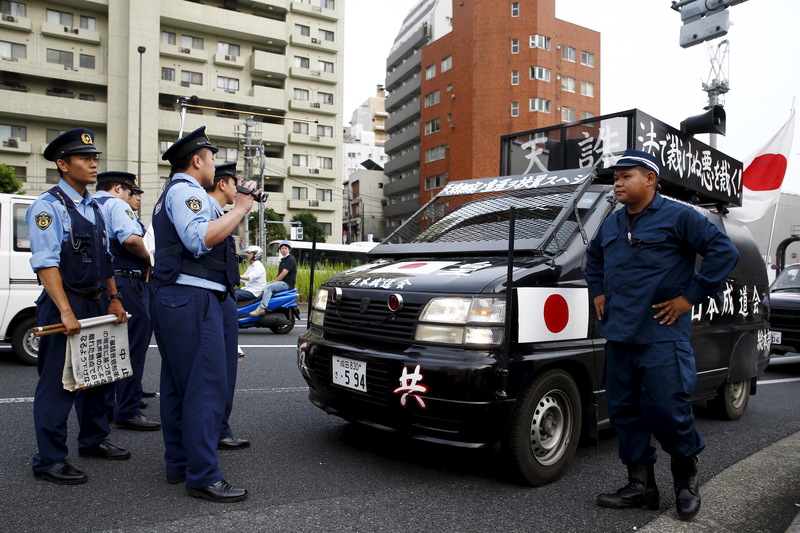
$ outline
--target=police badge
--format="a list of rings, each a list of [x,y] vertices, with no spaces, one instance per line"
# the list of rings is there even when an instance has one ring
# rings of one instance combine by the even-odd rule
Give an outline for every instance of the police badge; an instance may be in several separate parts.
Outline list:
[[[125,210],[126,214],[133,220],[134,218],[134,213],[130,210]]]
[[[202,202],[198,198],[194,197],[190,197],[190,198],[186,200],[186,204],[189,209],[195,213],[199,212],[202,207]]]
[[[43,212],[35,216],[37,227],[42,230],[46,230],[50,225],[52,221],[52,217],[48,212]]]

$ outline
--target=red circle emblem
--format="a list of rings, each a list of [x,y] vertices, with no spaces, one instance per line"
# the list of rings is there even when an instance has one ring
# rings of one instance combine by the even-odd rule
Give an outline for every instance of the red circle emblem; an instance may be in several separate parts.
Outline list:
[[[422,267],[427,265],[427,263],[410,263],[410,264],[399,266],[398,269],[412,269]]]
[[[786,157],[781,154],[764,154],[755,158],[745,170],[743,174],[743,185],[752,191],[764,191],[775,190],[779,188],[785,175],[787,167],[787,162]]]
[[[543,311],[545,324],[548,330],[553,333],[559,333],[565,329],[569,321],[569,307],[567,302],[564,297],[558,294],[553,294],[546,299]]]

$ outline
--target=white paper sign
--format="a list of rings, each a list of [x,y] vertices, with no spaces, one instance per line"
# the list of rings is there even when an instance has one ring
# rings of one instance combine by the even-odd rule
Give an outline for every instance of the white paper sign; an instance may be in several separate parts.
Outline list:
[[[64,389],[71,391],[102,385],[123,379],[133,375],[129,354],[128,327],[126,323],[117,324],[109,323],[82,327],[80,333],[68,337],[66,348],[65,364],[62,379]]]

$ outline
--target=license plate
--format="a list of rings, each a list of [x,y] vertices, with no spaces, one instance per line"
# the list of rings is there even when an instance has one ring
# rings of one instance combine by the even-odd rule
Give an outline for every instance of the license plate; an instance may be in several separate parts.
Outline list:
[[[772,344],[781,344],[782,337],[782,333],[779,331],[772,331],[771,334],[771,340]]]
[[[332,380],[334,384],[362,392],[367,392],[366,381],[367,364],[365,362],[334,356],[332,356]]]

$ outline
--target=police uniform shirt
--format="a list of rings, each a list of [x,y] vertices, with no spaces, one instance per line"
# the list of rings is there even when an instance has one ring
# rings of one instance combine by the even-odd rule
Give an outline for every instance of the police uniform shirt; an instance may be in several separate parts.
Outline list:
[[[176,184],[169,189],[163,203],[169,218],[175,228],[184,247],[197,258],[208,253],[212,250],[204,242],[209,222],[217,217],[213,215],[213,200],[199,184],[195,178],[185,173],[176,173],[172,179],[187,180]],[[181,273],[174,283],[219,291],[228,291],[224,285],[201,278]]]
[[[45,268],[60,266],[61,243],[70,238],[71,219],[66,209],[59,199],[48,193],[44,193],[29,207],[26,213],[26,221],[30,229],[30,242],[32,254],[30,262],[34,271]],[[85,190],[83,197],[61,178],[58,185],[66,194],[69,200],[73,201],[78,212],[91,223],[96,225],[92,196]]]
[[[94,196],[95,200],[105,197],[111,198],[100,205],[100,210],[105,222],[109,238],[115,238],[118,242],[123,243],[132,235],[143,237],[144,233],[141,225],[138,221],[135,213],[127,202],[113,195],[106,191],[99,191]]]

